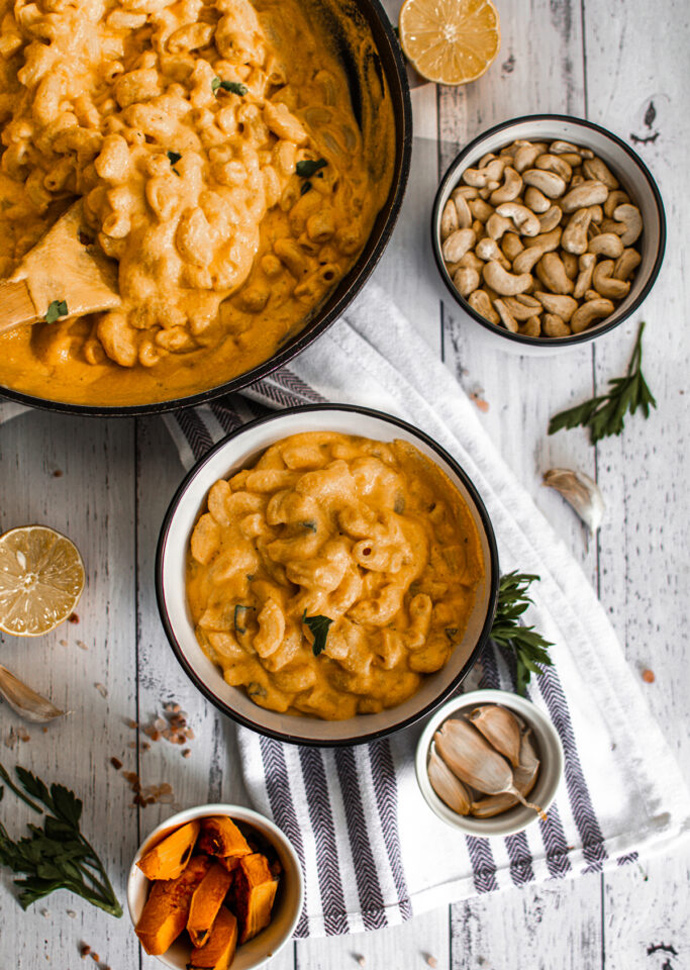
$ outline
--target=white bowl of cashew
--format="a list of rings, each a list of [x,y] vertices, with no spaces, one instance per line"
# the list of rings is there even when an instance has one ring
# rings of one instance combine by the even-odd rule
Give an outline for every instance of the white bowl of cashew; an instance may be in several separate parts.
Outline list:
[[[534,115],[505,122],[474,138],[452,162],[438,189],[432,215],[432,246],[440,274],[450,293],[472,328],[473,337],[479,335],[510,352],[535,356],[575,348],[612,331],[637,310],[652,288],[664,258],[666,223],[662,199],[652,175],[637,154],[622,139],[589,121],[558,115]],[[502,151],[522,140],[524,158],[501,155]],[[582,168],[572,166],[577,162],[568,145],[583,149]],[[631,224],[641,220],[641,233]],[[539,322],[530,321],[530,309]]]

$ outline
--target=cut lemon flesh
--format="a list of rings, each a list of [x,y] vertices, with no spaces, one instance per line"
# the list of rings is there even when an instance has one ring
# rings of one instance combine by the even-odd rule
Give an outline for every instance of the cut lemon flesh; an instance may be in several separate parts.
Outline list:
[[[498,53],[500,46],[500,28],[498,12],[491,0],[405,0],[400,12],[399,23],[400,42],[405,54],[420,75],[438,84],[456,85],[475,80],[485,72]]]
[[[27,526],[13,529],[0,536],[0,630],[18,636],[37,636],[51,631],[72,613],[81,595],[85,580],[84,566],[78,549],[69,539],[52,529],[44,526]]]

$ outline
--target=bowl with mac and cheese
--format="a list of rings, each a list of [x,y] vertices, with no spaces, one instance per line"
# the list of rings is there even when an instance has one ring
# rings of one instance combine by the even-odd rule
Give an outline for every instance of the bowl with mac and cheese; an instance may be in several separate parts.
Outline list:
[[[87,0],[78,4],[0,0],[0,278],[24,278],[23,259],[76,199],[84,208],[79,244],[110,259],[117,277],[119,306],[78,317],[71,309],[62,247],[49,248],[41,267],[40,296],[30,287],[39,317],[47,305],[45,320],[0,334],[0,393],[29,404],[97,414],[130,414],[187,406],[250,384],[301,351],[338,317],[366,280],[386,245],[403,199],[411,148],[411,113],[405,71],[396,38],[378,0]]]
[[[495,612],[499,574],[493,529],[478,492],[459,464],[422,431],[391,415],[354,406],[322,405],[289,409],[248,424],[222,440],[187,476],[168,509],[159,540],[156,573],[158,603],[164,627],[177,658],[198,689],[225,714],[261,733],[295,743],[331,745],[360,743],[405,727],[431,711],[459,685],[476,661],[488,637]]]

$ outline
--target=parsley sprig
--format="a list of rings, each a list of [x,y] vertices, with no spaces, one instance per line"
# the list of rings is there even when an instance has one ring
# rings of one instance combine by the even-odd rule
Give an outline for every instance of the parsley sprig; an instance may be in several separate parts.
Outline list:
[[[211,87],[212,91],[217,97],[219,89],[234,93],[240,96],[245,96],[248,92],[248,88],[243,83],[223,80],[217,76],[211,80]]]
[[[327,637],[329,628],[333,621],[331,618],[322,615],[318,615],[307,617],[305,608],[302,618],[302,623],[306,625],[312,633],[314,637],[312,648],[313,654],[318,657],[323,651],[326,646]]]
[[[645,325],[644,321],[640,325],[632,356],[625,377],[610,380],[611,389],[607,394],[596,396],[580,405],[561,412],[551,418],[547,433],[552,434],[563,428],[569,429],[579,426],[589,427],[591,444],[595,444],[604,437],[621,434],[624,428],[624,418],[627,413],[634,414],[639,407],[646,419],[649,415],[651,406],[656,408],[656,402],[642,374],[641,368],[642,348],[641,340]]]
[[[41,780],[20,765],[15,768],[20,787],[14,784],[5,768],[0,764],[0,776],[12,791],[36,812],[44,813],[37,802],[43,804],[51,814],[46,814],[43,828],[29,823],[31,835],[14,842],[0,822],[0,863],[27,878],[14,880],[19,889],[18,900],[23,909],[40,899],[59,889],[67,889],[77,894],[93,905],[119,918],[122,914],[122,910],[98,855],[80,831],[79,824],[83,803],[69,790],[60,784],[52,784],[49,789]],[[4,788],[0,788],[0,800],[4,794]]]
[[[532,673],[539,675],[544,672],[539,665],[551,667],[552,663],[547,651],[552,644],[544,639],[533,627],[525,626],[520,623],[520,618],[532,601],[527,592],[532,583],[541,579],[538,575],[520,573],[514,571],[501,577],[499,585],[498,605],[490,636],[499,647],[513,654],[516,662],[517,692],[524,695]]]

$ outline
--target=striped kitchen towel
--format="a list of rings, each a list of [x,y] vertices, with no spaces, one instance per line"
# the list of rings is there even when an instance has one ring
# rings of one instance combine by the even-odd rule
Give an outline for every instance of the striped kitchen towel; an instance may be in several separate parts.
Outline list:
[[[271,408],[322,402],[359,403],[398,415],[429,433],[459,461],[476,485],[488,509],[497,536],[502,572],[518,570],[539,575],[527,619],[551,642],[554,664],[530,685],[530,697],[555,723],[565,750],[565,781],[547,817],[526,831],[500,840],[465,837],[438,820],[423,800],[414,778],[413,757],[418,728],[366,745],[335,750],[290,746],[240,728],[239,738],[246,784],[257,809],[274,818],[296,847],[306,878],[306,902],[297,936],[351,933],[399,923],[428,908],[476,894],[625,863],[652,847],[664,848],[690,827],[690,801],[674,759],[649,712],[602,607],[580,569],[491,444],[464,393],[405,318],[375,286],[369,285],[348,313],[299,358],[239,396],[165,417],[187,467],[226,433]],[[499,651],[489,649],[468,686],[514,688],[514,672]]]

